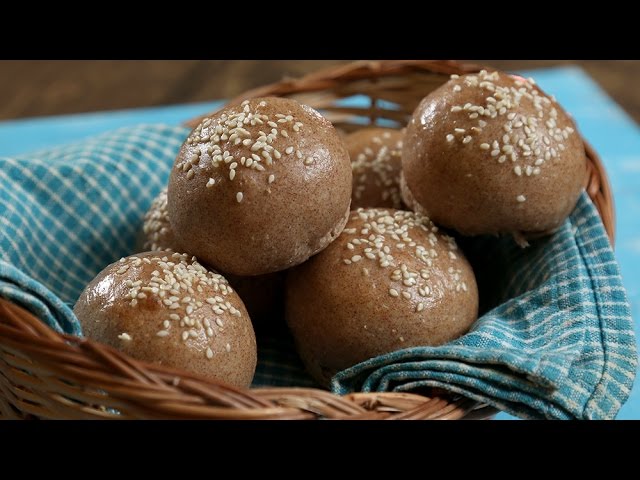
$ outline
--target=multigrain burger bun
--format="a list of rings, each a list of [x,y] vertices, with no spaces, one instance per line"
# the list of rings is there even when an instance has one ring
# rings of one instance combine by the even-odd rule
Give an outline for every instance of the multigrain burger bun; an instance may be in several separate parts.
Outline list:
[[[283,270],[301,263],[327,246],[342,230],[349,212],[352,176],[349,157],[343,142],[329,121],[314,110],[293,100],[269,97],[250,100],[228,107],[207,118],[191,133],[179,152],[170,176],[168,191],[168,214],[175,236],[184,249],[215,268],[236,275],[257,275]]]
[[[542,92],[532,81],[502,73],[482,71],[478,74],[459,76],[453,75],[451,80],[427,96],[416,109],[406,131],[402,157],[404,177],[408,188],[414,199],[427,213],[435,223],[469,235],[511,233],[518,235],[551,231],[560,225],[575,206],[584,183],[587,167],[584,147],[573,122],[556,101]]]
[[[399,186],[399,178],[402,167],[401,156],[403,132],[397,130],[384,128],[365,128],[352,133],[345,138],[345,143],[351,159],[353,174],[353,187],[351,208],[356,209],[360,207],[382,207],[400,209],[402,205]]]
[[[284,272],[277,272],[269,274],[254,276],[238,276],[223,272],[216,272],[223,275],[240,296],[254,324],[270,319],[280,314],[283,306],[284,278]],[[167,189],[165,188],[154,200],[144,218],[143,229],[143,250],[158,251],[167,251],[178,252],[182,250],[177,242],[168,218],[167,209]]]
[[[304,264],[292,269],[287,277],[286,302],[286,317],[301,357],[311,375],[324,386],[335,373],[377,355],[414,346],[424,345],[433,346],[443,344],[465,334],[478,316],[478,292],[473,271],[454,239],[443,234],[425,217],[414,212],[380,209],[361,209],[353,212],[343,232],[330,246]]]
[[[240,387],[249,387],[255,371],[257,355],[255,336],[249,316],[241,300],[222,276],[208,271],[196,261],[184,254],[168,252],[147,252],[124,258],[106,267],[85,289],[76,303],[74,311],[80,322],[85,336],[113,347],[137,359],[180,369]]]
[[[153,201],[149,209],[145,215],[143,225],[143,251],[150,251],[170,250],[176,252],[182,251],[174,234],[168,218],[167,203],[167,190],[165,187]]]

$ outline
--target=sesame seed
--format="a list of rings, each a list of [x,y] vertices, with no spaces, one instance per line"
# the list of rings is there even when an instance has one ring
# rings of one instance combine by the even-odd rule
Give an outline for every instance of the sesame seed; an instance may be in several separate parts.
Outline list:
[[[472,137],[470,136],[465,136],[463,140],[463,144],[467,144],[471,142],[472,141]]]
[[[446,140],[449,142],[453,142],[455,138],[454,135],[450,134],[449,133],[446,137]]]
[[[242,202],[243,200],[243,194],[242,192],[238,192],[236,195],[236,199],[238,203]]]
[[[235,178],[236,172],[236,171],[232,169],[231,171],[230,169],[229,175],[229,179],[232,180]]]
[[[230,344],[228,342],[225,347],[226,351],[229,352],[230,352],[231,348]]]
[[[118,339],[125,341],[127,341],[127,342],[132,340],[132,337],[127,333],[125,332],[118,335]]]
[[[514,171],[517,176],[521,176],[522,174],[522,170],[520,166],[518,165],[517,164],[514,168]]]
[[[165,330],[161,330],[156,333],[156,335],[159,337],[167,337],[169,334],[169,332]]]
[[[526,201],[526,197],[523,195],[518,195],[516,198],[516,200],[520,203],[524,202]]]
[[[271,174],[272,175],[269,175],[268,179],[268,183],[270,184],[274,182],[275,180],[275,175]]]
[[[389,294],[393,297],[397,297],[399,296],[399,292],[395,289],[391,288],[390,290],[389,288]]]
[[[488,150],[490,149],[490,145],[486,143],[482,143],[481,145],[480,143],[480,148],[483,150]]]
[[[215,184],[215,180],[213,178],[209,178],[208,183],[207,181],[206,187],[209,188],[213,187]]]
[[[214,354],[213,353],[212,349],[209,346],[206,351],[206,355],[207,359],[212,359]]]
[[[418,303],[417,308],[416,306],[416,311],[419,312],[423,311],[424,309],[424,304],[422,303]]]

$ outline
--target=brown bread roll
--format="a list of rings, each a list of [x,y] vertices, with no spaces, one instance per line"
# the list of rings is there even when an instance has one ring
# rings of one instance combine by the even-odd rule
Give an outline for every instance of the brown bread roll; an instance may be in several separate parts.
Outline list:
[[[175,236],[184,249],[218,270],[237,275],[257,275],[283,270],[303,262],[327,246],[342,230],[349,211],[352,175],[348,154],[343,142],[329,121],[311,108],[289,99],[271,97],[248,100],[239,105],[228,106],[202,122],[190,135],[180,150],[170,177],[168,191],[168,214]]]
[[[397,130],[385,128],[365,128],[352,133],[345,138],[345,143],[351,159],[353,174],[353,187],[351,208],[354,210],[361,207],[380,207],[402,209],[402,202],[400,194],[399,179],[402,167],[401,158],[403,132]]]
[[[257,355],[255,336],[249,316],[241,300],[222,276],[208,271],[192,258],[182,254],[170,252],[147,252],[124,258],[106,267],[85,289],[73,309],[80,322],[85,336],[111,346],[137,359],[177,368],[241,387],[249,387],[255,371]]]
[[[286,303],[286,317],[302,359],[311,375],[320,383],[326,385],[335,373],[377,355],[418,345],[441,345],[464,334],[477,318],[478,295],[474,272],[453,239],[443,234],[425,217],[414,212],[380,209],[360,209],[353,212],[343,232],[331,245],[307,262],[291,270],[287,278]]]
[[[576,205],[586,174],[586,158],[583,144],[571,119],[558,104],[530,81],[504,73],[483,71],[478,74],[459,76],[453,75],[450,81],[427,96],[416,109],[406,131],[402,156],[404,179],[414,199],[435,223],[469,235],[511,233],[517,236],[551,231],[560,225]],[[412,199],[404,198],[409,205]]]

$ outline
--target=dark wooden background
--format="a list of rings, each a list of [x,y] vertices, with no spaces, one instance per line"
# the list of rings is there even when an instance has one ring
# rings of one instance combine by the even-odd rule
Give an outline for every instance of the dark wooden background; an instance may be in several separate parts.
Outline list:
[[[202,101],[230,97],[256,86],[275,81],[286,75],[296,77],[311,71],[344,61],[314,60],[310,61],[52,61],[0,61],[0,120],[37,116],[152,106]],[[589,73],[636,121],[640,123],[640,61],[501,61],[481,60],[476,62],[510,70],[546,67],[567,64],[577,64]]]

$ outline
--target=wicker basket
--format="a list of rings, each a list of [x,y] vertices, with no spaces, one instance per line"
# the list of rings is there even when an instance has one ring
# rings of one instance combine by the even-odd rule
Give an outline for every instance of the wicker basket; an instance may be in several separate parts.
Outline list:
[[[199,418],[222,419],[440,419],[485,418],[496,411],[467,399],[432,390],[423,394],[395,393],[356,393],[340,397],[323,390],[296,388],[266,388],[243,390],[201,378],[181,371],[137,361],[109,347],[93,341],[56,333],[25,309],[0,298],[0,418],[15,419],[41,418],[58,419],[154,419],[165,418],[184,419]],[[317,72],[296,80],[290,79],[249,91],[231,102],[266,95],[291,97],[321,110],[340,130],[349,131],[382,119],[401,128],[423,96],[447,80],[449,75],[478,71],[482,67],[447,61],[377,61],[354,63]],[[590,168],[585,188],[598,209],[609,237],[613,244],[615,223],[611,191],[601,162],[596,153],[585,143]],[[367,107],[359,108],[337,104],[338,100],[362,93],[371,99]],[[187,124],[194,127],[200,119],[195,119]]]

